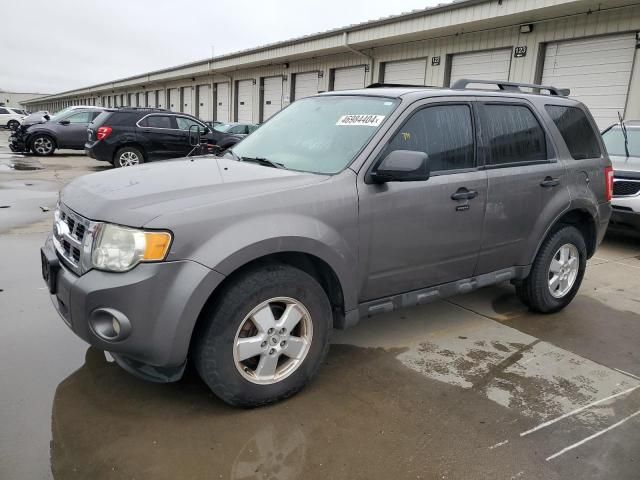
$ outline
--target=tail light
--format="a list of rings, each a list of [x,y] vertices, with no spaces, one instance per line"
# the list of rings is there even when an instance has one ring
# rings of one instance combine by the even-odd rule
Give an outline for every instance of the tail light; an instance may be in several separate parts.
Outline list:
[[[109,136],[112,132],[112,128],[108,126],[102,126],[97,129],[96,136],[98,141],[103,140]]]
[[[613,192],[614,174],[613,168],[609,166],[605,168],[605,191],[606,201],[611,201],[613,196]]]

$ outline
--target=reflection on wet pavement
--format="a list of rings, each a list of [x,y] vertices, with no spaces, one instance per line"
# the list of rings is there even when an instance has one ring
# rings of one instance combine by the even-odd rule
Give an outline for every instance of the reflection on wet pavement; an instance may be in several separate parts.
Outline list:
[[[490,478],[509,478],[515,473],[500,459],[502,452],[487,449],[507,435],[516,435],[522,428],[517,414],[486,399],[424,377],[406,368],[394,358],[399,351],[334,346],[318,380],[294,399],[274,406],[252,410],[231,409],[212,396],[203,383],[193,374],[178,384],[166,385],[149,384],[132,377],[106,361],[100,352],[88,349],[84,366],[60,383],[53,401],[51,459],[54,478],[192,478],[271,479],[286,480],[302,478],[468,478],[466,472],[482,470]],[[518,471],[539,472],[541,478],[559,478],[551,469],[536,464],[536,457],[528,455],[530,441],[526,440],[509,454],[517,458]]]

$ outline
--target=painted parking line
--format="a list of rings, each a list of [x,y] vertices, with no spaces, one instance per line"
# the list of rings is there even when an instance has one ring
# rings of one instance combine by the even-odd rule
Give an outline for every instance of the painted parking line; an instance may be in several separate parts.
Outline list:
[[[580,441],[573,444],[565,448],[546,458],[546,461],[549,461],[562,455],[567,452],[576,448],[606,433],[620,426],[640,414],[640,410],[626,417],[612,425],[589,436]]]

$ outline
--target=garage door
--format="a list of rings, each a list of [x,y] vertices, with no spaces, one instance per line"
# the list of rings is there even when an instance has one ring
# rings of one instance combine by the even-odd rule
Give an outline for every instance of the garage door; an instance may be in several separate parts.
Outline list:
[[[198,107],[198,116],[201,120],[208,121],[212,120],[212,110],[210,100],[210,85],[200,85],[197,87]]]
[[[178,88],[172,88],[168,90],[168,94],[167,105],[169,110],[174,111],[180,111],[180,107],[179,90]]]
[[[314,70],[314,72],[295,74],[294,79],[294,96],[293,100],[296,100],[310,96],[318,93],[318,72]]]
[[[157,107],[160,108],[166,108],[166,91],[164,90],[156,90],[156,95]]]
[[[230,120],[229,100],[230,94],[229,83],[220,83],[216,85],[216,120],[223,122],[229,122]]]
[[[193,114],[194,112],[193,91],[193,87],[182,87],[182,112],[189,114]]]
[[[360,66],[356,67],[334,69],[333,90],[337,91],[339,90],[358,89],[364,87],[365,79],[365,66]]]
[[[631,75],[636,42],[634,33],[552,43],[546,45],[542,84],[570,88],[571,96],[585,103],[591,111],[599,127],[603,128],[617,121],[617,112],[624,113]]]
[[[283,85],[282,76],[278,76],[276,77],[272,77],[264,78],[263,89],[262,121],[265,121],[282,109]]]
[[[149,91],[147,92],[146,93],[146,106],[149,107],[156,107],[156,104],[155,91]]]
[[[392,62],[386,63],[384,67],[384,83],[394,84],[417,85],[425,85],[427,62],[425,58],[420,60],[415,60]]]
[[[453,55],[451,66],[450,85],[453,85],[457,80],[462,79],[503,80],[505,81],[509,79],[509,73],[511,57],[511,49],[501,49],[488,51],[457,54]]]
[[[242,122],[251,123],[253,120],[253,80],[243,80],[237,82],[237,107],[236,118],[238,122]]]

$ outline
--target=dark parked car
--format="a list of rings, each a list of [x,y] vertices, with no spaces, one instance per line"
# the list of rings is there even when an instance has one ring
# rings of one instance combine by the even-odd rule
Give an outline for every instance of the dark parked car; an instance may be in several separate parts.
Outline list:
[[[258,128],[259,125],[233,122],[235,123],[221,123],[213,125],[211,134],[209,136],[213,141],[216,146],[215,151],[221,152],[231,147],[239,142]]]
[[[47,116],[39,116],[27,117],[23,123],[13,132],[9,140],[10,149],[14,152],[32,152],[37,155],[52,155],[56,149],[66,149],[83,150],[87,135],[87,127],[104,109],[97,107],[83,107],[64,111],[47,119]],[[30,117],[34,121],[27,122]]]
[[[295,101],[225,155],[102,172],[77,178],[62,190],[52,232],[41,251],[43,275],[61,318],[75,333],[96,348],[110,351],[118,364],[135,375],[158,382],[178,381],[189,362],[218,397],[233,405],[256,406],[287,398],[303,388],[317,373],[329,349],[332,328],[346,328],[371,315],[424,303],[510,280],[519,298],[535,312],[553,313],[567,306],[578,292],[590,258],[605,234],[611,212],[613,170],[594,120],[584,105],[565,96],[569,92],[549,87],[550,95],[523,93],[520,84],[500,82],[500,91],[466,90],[467,81],[457,81],[452,89],[409,87],[332,92]]]
[[[183,157],[193,152],[193,135],[198,135],[213,148],[214,140],[211,135],[211,129],[198,119],[187,114],[173,112],[162,109],[138,108],[124,108],[108,109],[98,116],[90,126],[85,136],[88,140],[85,145],[86,154],[95,159],[109,162],[118,167],[131,166],[151,161]]]

